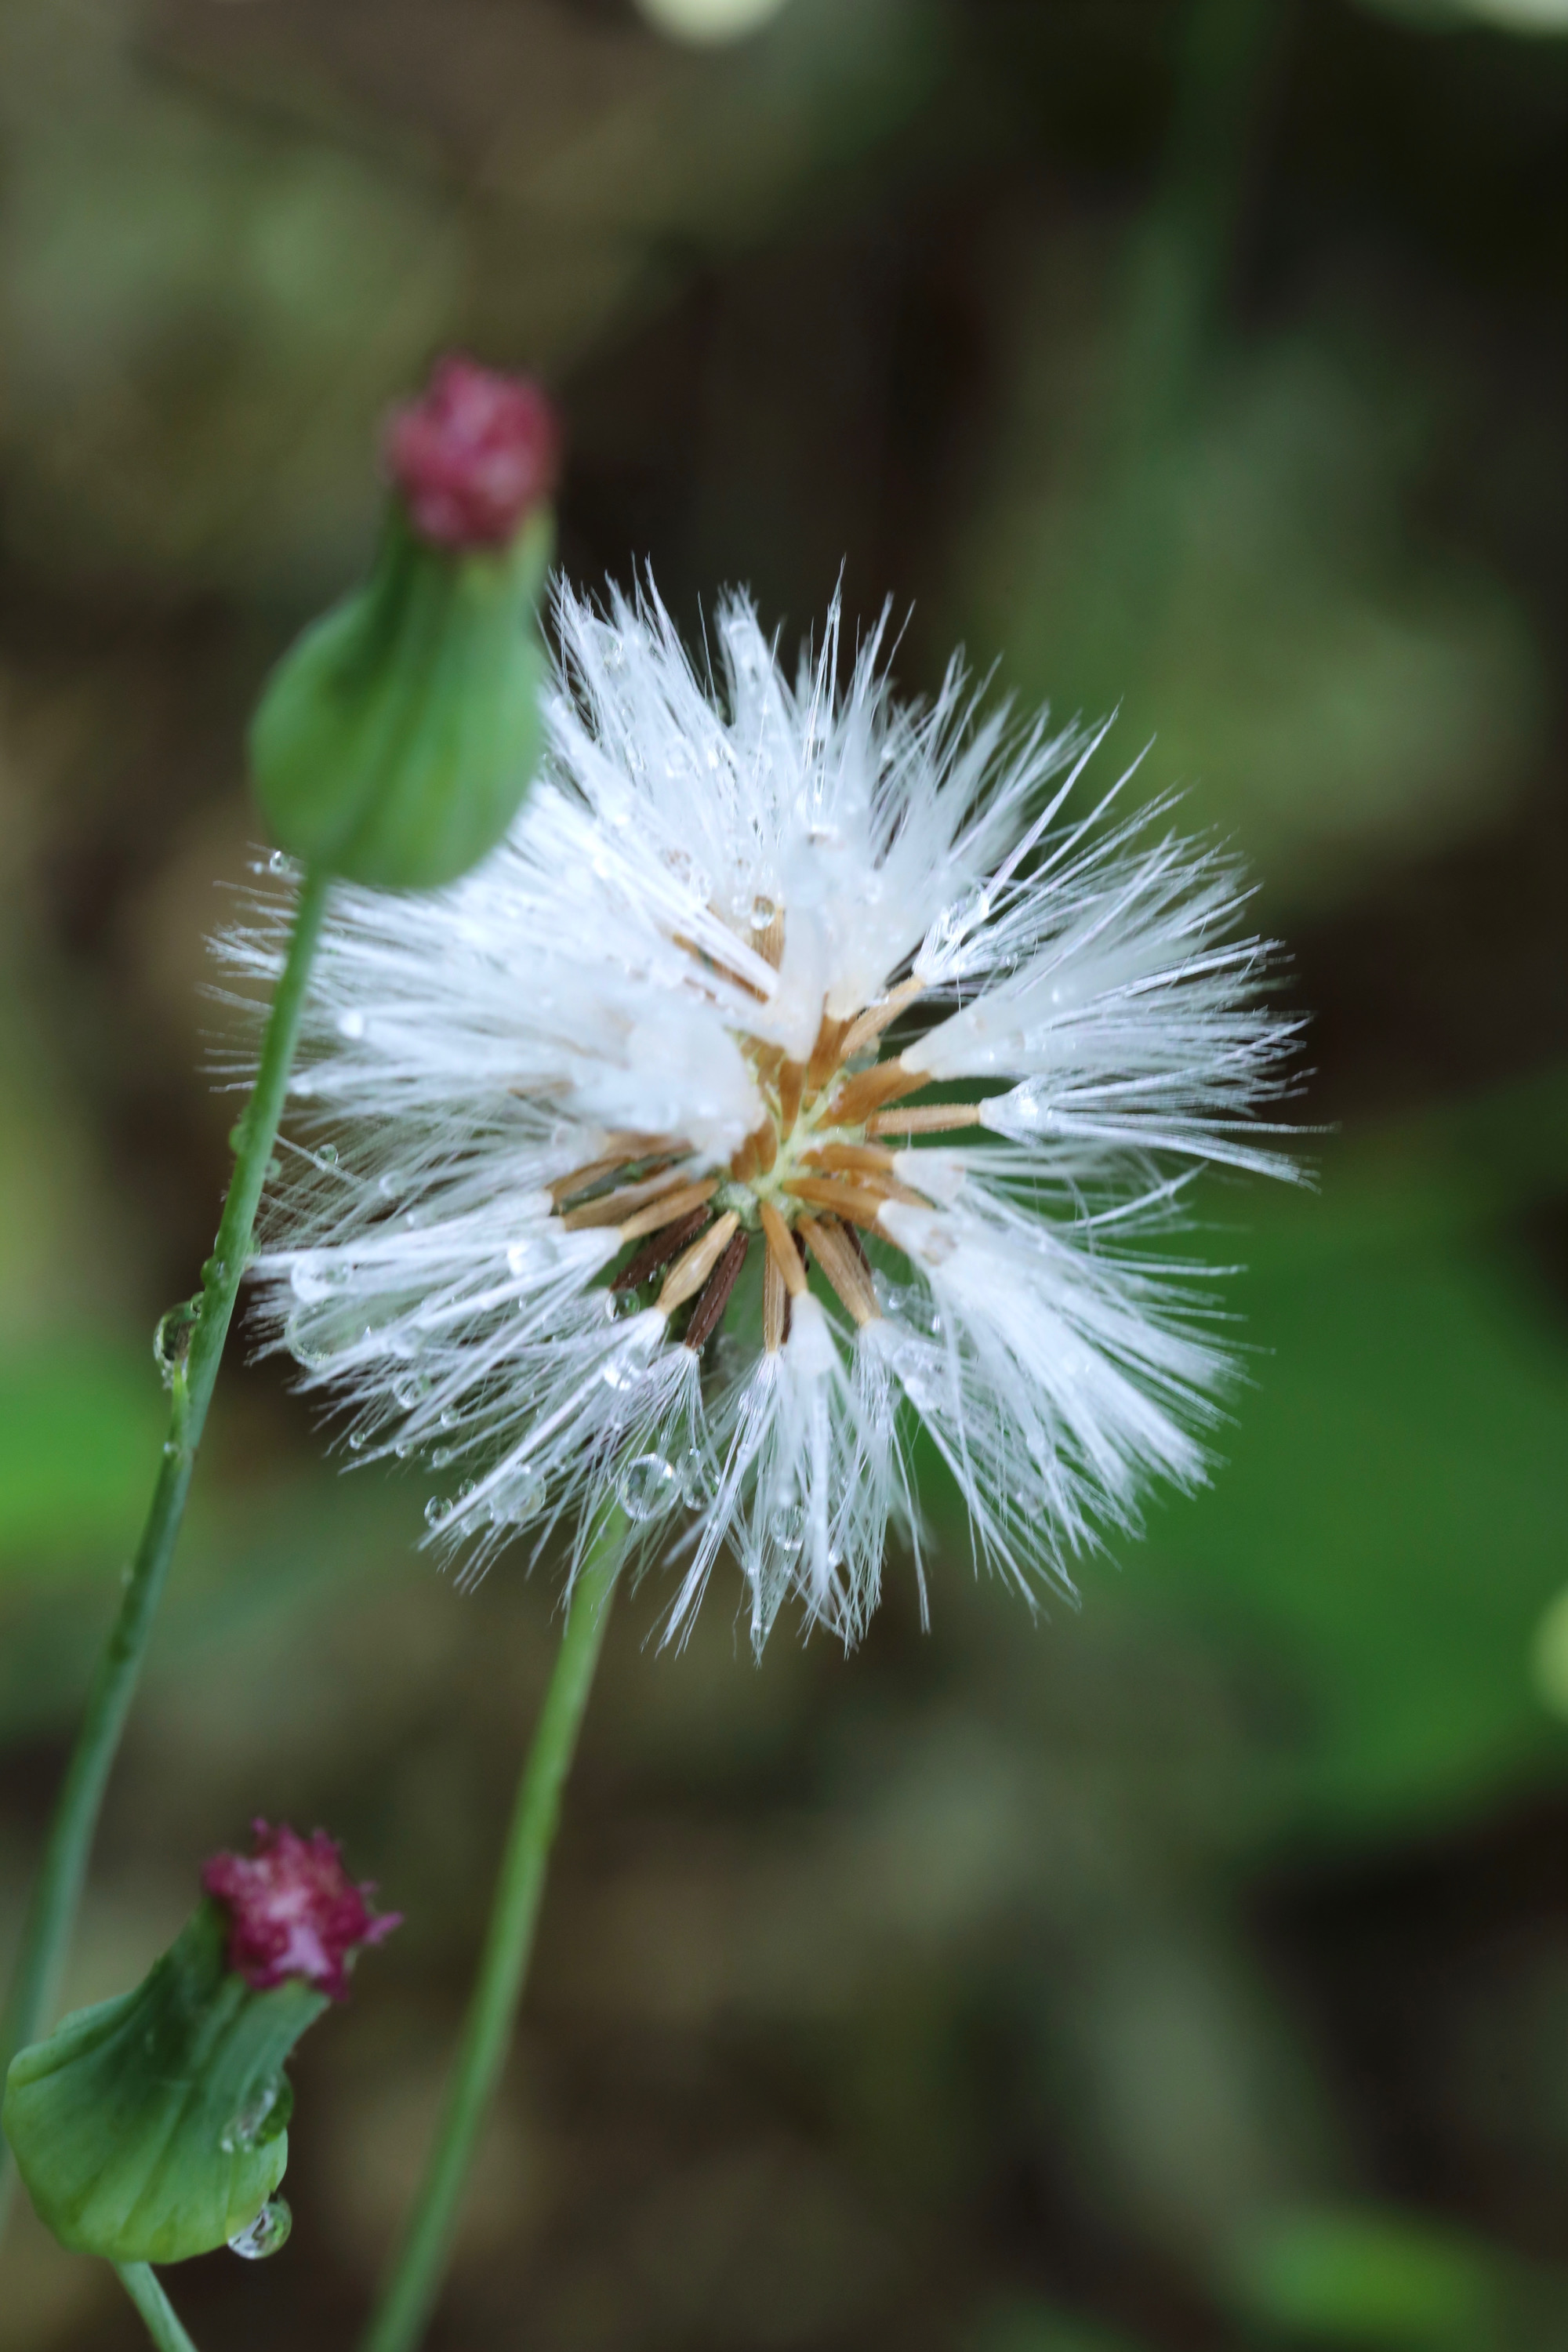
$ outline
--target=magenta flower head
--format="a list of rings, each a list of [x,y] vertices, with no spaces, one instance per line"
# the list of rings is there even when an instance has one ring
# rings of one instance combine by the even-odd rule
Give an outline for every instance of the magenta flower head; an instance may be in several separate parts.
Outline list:
[[[530,378],[502,375],[456,353],[438,361],[424,395],[395,413],[386,434],[385,462],[416,532],[430,544],[452,550],[506,546],[531,510],[551,497],[560,457],[560,432],[554,411],[541,387]]]
[[[357,1885],[346,1875],[339,1845],[321,1830],[304,1839],[285,1824],[273,1829],[259,1818],[254,1824],[257,1849],[249,1858],[230,1852],[216,1855],[205,1865],[201,1880],[206,1892],[228,1907],[229,1924],[226,1951],[228,1967],[254,1989],[263,1991],[294,1979],[338,2000],[347,1997],[347,1961],[358,1947],[378,1943],[400,1923],[400,1915],[373,1913],[366,1899],[374,1890],[369,1884]]]
[[[399,1921],[370,1908],[370,1889],[348,1879],[338,1845],[320,1830],[308,1839],[258,1820],[253,1854],[216,1854],[203,1869],[204,1899],[138,1988],[66,2018],[46,2040],[20,2051],[9,2068],[0,2119],[37,2213],[65,2246],[121,2263],[179,2262],[226,2243],[248,2259],[276,2251],[289,2235],[289,2207],[275,2194],[287,2168],[293,2092],[285,2065],[300,2036],[346,1993],[353,1954],[384,1938]]]

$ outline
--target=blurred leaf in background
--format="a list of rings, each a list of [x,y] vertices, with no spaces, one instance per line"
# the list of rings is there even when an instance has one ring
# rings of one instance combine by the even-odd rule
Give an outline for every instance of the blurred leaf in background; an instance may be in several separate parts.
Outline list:
[[[1249,1270],[1240,1288],[1248,1334],[1259,1346],[1212,1492],[1156,1527],[1148,1550],[1127,1554],[1127,1571],[1150,1601],[1223,1608],[1235,1635],[1266,1644],[1296,1694],[1306,1735],[1289,1810],[1358,1832],[1484,1799],[1535,1773],[1561,1773],[1568,1750],[1534,1690],[1529,1662],[1536,1624],[1561,1581],[1568,1502],[1568,1345],[1529,1237],[1541,1212],[1550,1214],[1568,1150],[1568,1080],[1555,1076],[1425,1124],[1325,1153],[1321,1198],[1288,1199],[1247,1220]]]
[[[1231,2257],[1231,2292],[1239,2309],[1281,2344],[1397,2347],[1403,2352],[1546,2352],[1568,2326],[1568,2281],[1532,2273],[1462,2234],[1401,2214],[1344,2208],[1272,2214],[1238,2242]]]

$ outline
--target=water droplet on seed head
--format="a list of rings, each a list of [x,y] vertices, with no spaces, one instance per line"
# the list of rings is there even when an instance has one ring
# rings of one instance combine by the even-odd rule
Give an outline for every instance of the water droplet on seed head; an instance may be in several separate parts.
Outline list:
[[[658,1454],[646,1454],[636,1458],[624,1472],[619,1483],[620,1501],[628,1517],[635,1521],[644,1521],[676,1499],[679,1492],[676,1469],[668,1461]]]

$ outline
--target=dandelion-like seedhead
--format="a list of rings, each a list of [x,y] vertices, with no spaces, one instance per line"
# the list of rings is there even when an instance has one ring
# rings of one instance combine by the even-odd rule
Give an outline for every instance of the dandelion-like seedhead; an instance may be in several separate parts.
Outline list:
[[[875,634],[839,678],[839,611],[790,683],[746,600],[719,609],[720,683],[696,673],[653,589],[595,610],[563,588],[545,773],[500,849],[439,894],[334,893],[292,1092],[302,1139],[288,1149],[257,1268],[269,1335],[349,1411],[352,1450],[425,1458],[452,1482],[426,1516],[471,1575],[513,1537],[588,1527],[618,1496],[647,1558],[669,1550],[679,1568],[668,1627],[685,1628],[723,1549],[739,1560],[758,1647],[788,1597],[850,1643],[875,1608],[890,1521],[921,1561],[912,1438],[921,1427],[963,1493],[976,1553],[1030,1592],[1110,1529],[1131,1528],[1146,1481],[1196,1482],[1226,1362],[1211,1308],[1165,1238],[1195,1163],[1289,1173],[1251,1120],[1281,1083],[1293,1028],[1266,1004],[1270,950],[1242,929],[1243,888],[1228,858],[1175,836],[1163,805],[1129,816],[1068,800],[1104,730],[1025,729],[980,709],[957,663],[929,708],[890,698]],[[282,908],[226,945],[252,974],[276,970]]]

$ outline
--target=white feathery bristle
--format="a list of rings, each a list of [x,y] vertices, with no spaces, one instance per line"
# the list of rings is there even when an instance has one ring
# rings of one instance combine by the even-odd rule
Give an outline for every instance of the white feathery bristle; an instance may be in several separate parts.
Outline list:
[[[1296,1026],[1269,1008],[1272,950],[1247,929],[1245,886],[1229,858],[1180,839],[1163,805],[1131,814],[1075,794],[1102,733],[981,710],[956,662],[930,706],[896,703],[881,667],[885,625],[846,659],[836,600],[820,646],[788,677],[743,596],[716,614],[717,684],[695,672],[652,585],[595,607],[562,587],[545,769],[507,839],[473,874],[433,894],[333,890],[308,1001],[289,1139],[266,1206],[256,1286],[264,1329],[345,1412],[353,1453],[416,1457],[451,1475],[428,1508],[433,1538],[474,1574],[505,1544],[569,1532],[574,1569],[607,1506],[620,1504],[637,1550],[680,1563],[666,1633],[681,1638],[725,1551],[738,1562],[757,1647],[787,1603],[850,1643],[876,1609],[889,1527],[923,1577],[911,1437],[922,1424],[964,1499],[977,1557],[1032,1592],[1113,1529],[1132,1528],[1147,1482],[1199,1480],[1227,1363],[1210,1306],[1169,1242],[1195,1164],[1294,1174],[1258,1108],[1282,1092]],[[278,971],[288,906],[274,900],[221,948],[248,981]]]

